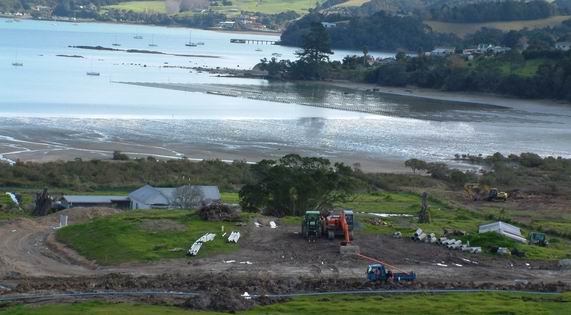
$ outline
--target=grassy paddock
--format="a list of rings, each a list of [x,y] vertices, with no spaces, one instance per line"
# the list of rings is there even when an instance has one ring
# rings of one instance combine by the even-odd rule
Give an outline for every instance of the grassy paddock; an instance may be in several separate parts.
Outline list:
[[[474,33],[484,27],[489,28],[496,28],[505,31],[516,30],[520,30],[524,28],[534,29],[555,26],[566,20],[571,18],[571,16],[555,16],[543,19],[519,21],[499,22],[471,23],[453,23],[434,21],[425,21],[424,23],[430,26],[435,32],[449,33],[453,33],[461,37],[462,37],[470,33]]]
[[[310,8],[315,7],[315,1],[303,0],[263,0],[258,2],[257,0],[234,0],[232,6],[210,6],[210,9],[229,15],[239,15],[241,11],[256,12],[270,14],[275,14],[287,11],[295,11],[301,14],[306,14]],[[142,1],[131,1],[103,7],[103,9],[115,9],[139,12],[149,12],[166,13],[164,1],[159,0],[155,1],[151,0],[146,0]],[[191,12],[181,12],[182,15],[191,15]]]
[[[138,12],[147,12],[166,13],[165,1],[159,0],[152,1],[147,0],[145,1],[135,1],[123,2],[118,4],[102,7],[105,9],[114,9],[131,11]]]
[[[295,11],[301,14],[306,14],[310,8],[315,6],[316,1],[304,0],[263,0],[259,1],[255,0],[232,0],[232,6],[211,6],[210,8],[217,11],[228,14],[239,14],[240,11],[257,12],[269,14],[275,14],[287,11]]]
[[[425,294],[370,296],[329,296],[300,298],[284,303],[258,307],[251,310],[235,313],[240,315],[283,314],[310,315],[335,314],[359,315],[372,314],[420,314],[424,315],[439,314],[459,314],[463,315],[478,314],[512,314],[516,315],[555,314],[568,314],[571,303],[571,293],[556,295],[537,295],[513,293],[449,293],[447,294]],[[112,304],[100,302],[82,302],[84,303],[31,306],[14,306],[0,310],[0,315],[61,315],[74,314],[93,315],[97,314],[118,315],[138,314],[143,315],[149,314],[158,315],[164,314],[175,315],[219,315],[228,313],[192,311],[174,307],[125,303]]]
[[[96,260],[99,264],[110,265],[136,261],[154,261],[169,258],[180,258],[185,256],[187,250],[194,241],[207,232],[217,233],[215,240],[205,244],[197,257],[202,257],[223,252],[228,252],[238,248],[239,244],[229,244],[220,236],[221,226],[225,226],[226,231],[239,229],[229,222],[209,222],[200,220],[196,214],[182,210],[164,210],[148,211],[132,211],[110,217],[97,219],[85,224],[72,225],[58,231],[57,239],[73,248],[89,259]],[[168,250],[181,247],[185,251],[173,252]]]

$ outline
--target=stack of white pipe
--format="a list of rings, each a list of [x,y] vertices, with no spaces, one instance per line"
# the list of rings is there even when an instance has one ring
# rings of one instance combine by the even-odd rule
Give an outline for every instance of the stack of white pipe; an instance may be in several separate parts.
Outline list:
[[[214,240],[216,234],[211,233],[207,233],[194,242],[190,249],[188,250],[188,254],[192,256],[196,256],[201,248],[203,243]]]
[[[238,232],[232,231],[229,237],[228,238],[228,242],[232,242],[237,243],[241,235],[240,232]]]

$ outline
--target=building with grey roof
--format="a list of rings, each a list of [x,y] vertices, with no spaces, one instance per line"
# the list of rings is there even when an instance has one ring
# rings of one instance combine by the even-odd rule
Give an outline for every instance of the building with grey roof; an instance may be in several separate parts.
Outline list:
[[[87,195],[64,195],[59,201],[62,207],[66,208],[81,207],[102,207],[125,208],[130,208],[130,200],[128,196],[117,196]]]
[[[217,186],[200,186],[188,185],[175,188],[166,188],[154,187],[149,185],[145,185],[129,194],[132,209],[154,209],[191,208],[221,200],[221,196]]]

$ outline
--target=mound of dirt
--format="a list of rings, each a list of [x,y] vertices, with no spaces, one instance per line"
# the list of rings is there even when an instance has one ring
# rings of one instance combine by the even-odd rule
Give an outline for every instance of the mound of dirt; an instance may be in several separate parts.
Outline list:
[[[192,309],[199,310],[228,311],[233,311],[231,312],[247,310],[253,307],[256,304],[250,299],[244,298],[237,290],[224,287],[220,287],[218,288],[214,288],[204,293],[202,293],[187,300],[184,304],[184,306]]]
[[[174,220],[166,219],[161,219],[155,220],[145,219],[137,226],[141,229],[151,232],[163,232],[170,231],[179,232],[183,232],[187,230],[187,226]]]
[[[201,219],[207,221],[233,221],[238,220],[240,216],[237,210],[232,208],[226,204],[220,203],[214,203],[200,207],[198,212]]]

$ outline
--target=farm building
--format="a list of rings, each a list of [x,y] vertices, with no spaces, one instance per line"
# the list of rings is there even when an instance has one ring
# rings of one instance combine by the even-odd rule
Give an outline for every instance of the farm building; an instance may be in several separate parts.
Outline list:
[[[124,208],[130,208],[130,201],[128,196],[110,196],[88,195],[64,195],[59,201],[62,207],[66,208],[81,207],[101,207]]]
[[[149,185],[145,185],[129,194],[132,209],[150,209],[157,208],[161,209],[184,208],[196,207],[202,204],[207,204],[221,200],[221,196],[217,186],[183,186],[176,188],[161,188],[153,187]]]

